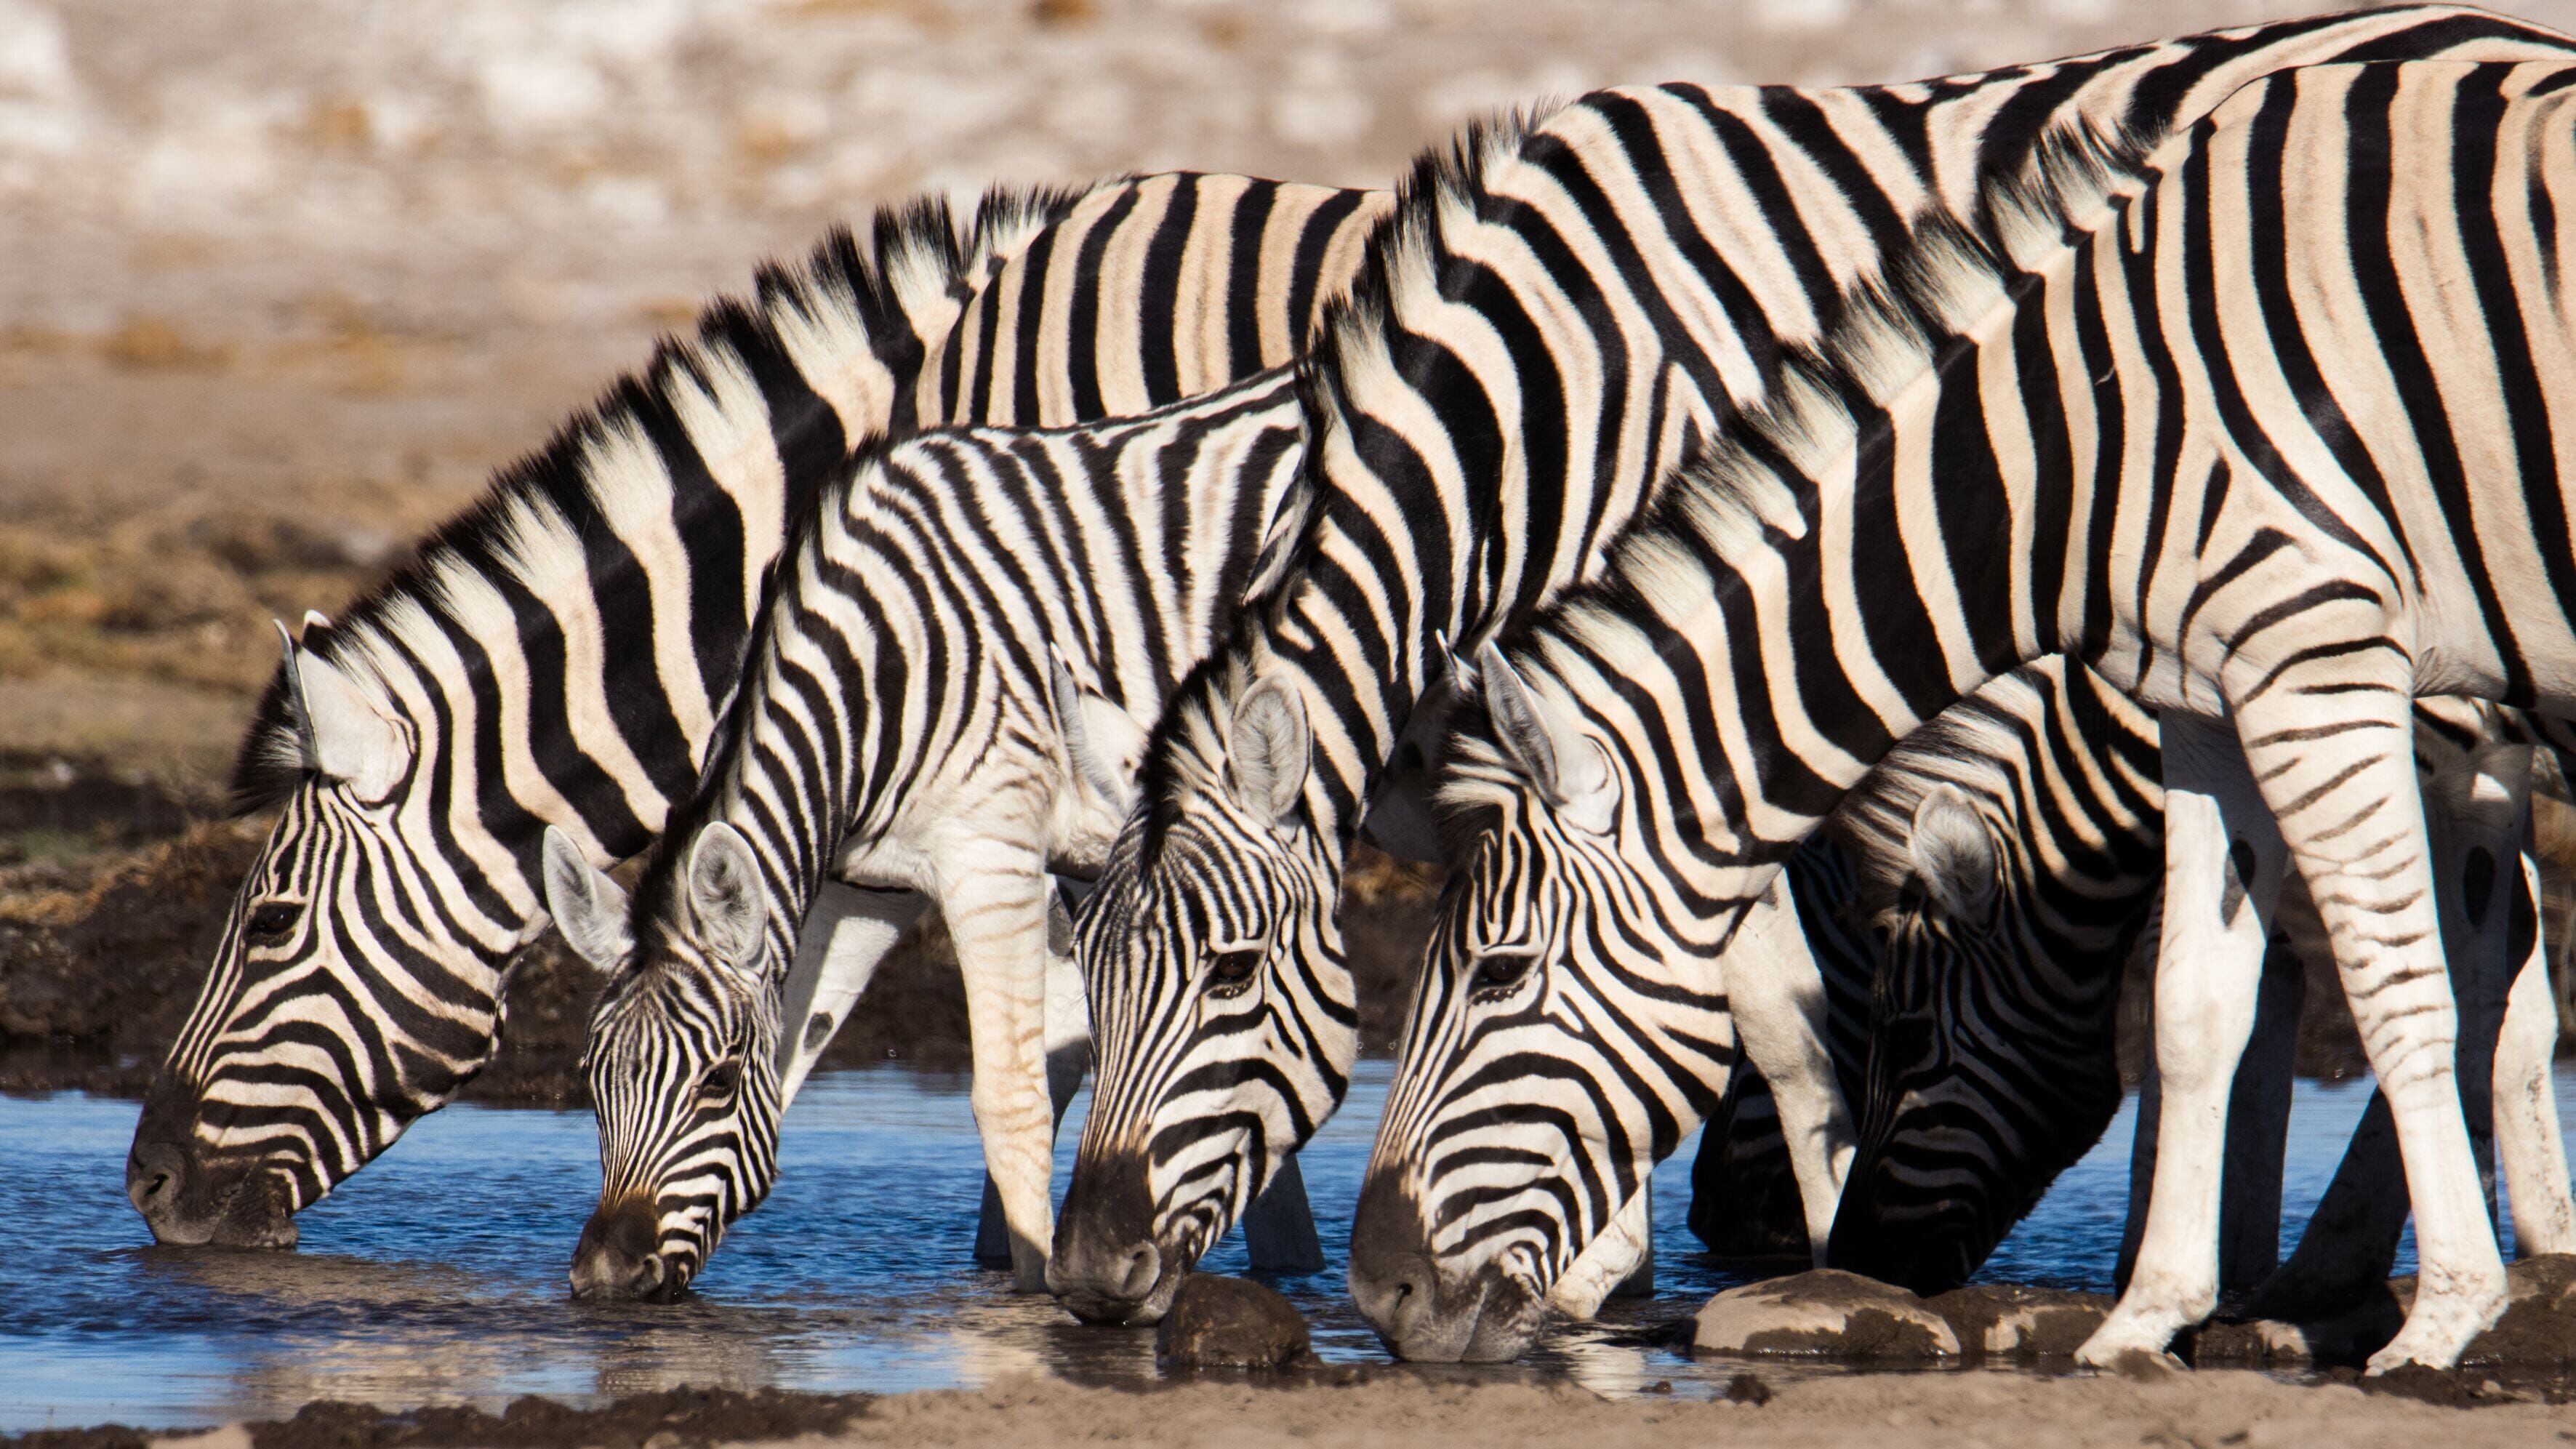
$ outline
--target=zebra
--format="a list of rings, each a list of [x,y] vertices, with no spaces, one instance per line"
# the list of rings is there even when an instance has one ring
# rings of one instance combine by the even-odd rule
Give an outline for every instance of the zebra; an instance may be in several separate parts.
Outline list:
[[[545,829],[560,828],[593,865],[641,852],[694,782],[701,752],[731,691],[785,518],[838,473],[854,441],[947,420],[1047,424],[1145,411],[1288,359],[1322,297],[1317,280],[1344,272],[1385,202],[1367,194],[1212,174],[1118,179],[1080,191],[992,191],[968,212],[933,200],[884,209],[861,232],[835,231],[799,268],[763,268],[754,297],[709,306],[690,340],[664,342],[649,369],[618,384],[419,548],[417,559],[334,621],[309,615],[247,731],[236,772],[235,803],[281,814],[231,909],[211,971],[149,1095],[127,1164],[127,1192],[161,1242],[291,1246],[295,1214],[391,1145],[411,1122],[449,1101],[497,1049],[503,986],[514,958],[547,928],[538,864]],[[861,896],[815,927],[825,967],[883,948],[882,912]]]
[[[2006,675],[1906,738],[1827,826],[1870,877],[1855,911],[1884,923],[1885,967],[1875,972],[1857,1150],[1827,1260],[1929,1294],[1963,1282],[2055,1177],[2098,1139],[2123,1095],[2111,1047],[2123,968],[2151,921],[2164,878],[2162,759],[2155,718],[2080,663],[2058,656]],[[2576,1248],[2546,1066],[2556,1026],[2538,976],[2520,990],[2527,1018],[2508,1028],[2520,1046],[2495,1062],[2496,1095],[2537,1103],[2538,1113],[2507,1110],[2497,1123],[2527,1252]],[[2437,830],[2467,821],[2481,761],[2492,751],[2529,752],[2550,727],[2475,700],[2417,700],[2414,753]],[[2265,1103],[2238,1103],[2230,1122],[2224,1276],[2233,1285],[2256,1287],[2276,1263],[2284,1095]],[[2499,839],[2441,848],[2445,948],[2457,976],[2478,952],[2504,949],[2508,913],[2488,909],[2499,855],[2523,855],[2520,842]],[[2283,1292],[2284,1307],[2349,1299],[2355,1281],[2385,1278],[2403,1214],[2402,1190],[2361,1253],[2322,1226],[2305,1235],[2289,1272],[2341,1250],[2331,1282]],[[2141,1228],[2156,1139],[2153,1093],[2141,1112],[2133,1230]],[[2396,1169],[2365,1132],[2341,1176],[2384,1185]],[[2512,955],[2516,969],[2537,958],[2536,929]],[[2516,919],[2537,923],[2520,879]],[[2486,1119],[2469,1076],[2472,1132]],[[2273,1045],[2287,1051],[2295,1005]],[[2178,1100],[2175,1111],[2212,1109]]]
[[[2571,67],[2429,62],[2317,66],[2254,81],[2131,171],[2119,146],[2073,131],[1995,198],[1986,236],[1934,223],[1884,287],[1861,291],[1829,354],[1796,357],[1767,411],[1711,452],[1625,541],[1606,576],[1552,608],[1478,670],[1482,709],[1463,712],[1449,798],[1478,816],[1473,858],[1445,901],[1354,1226],[1351,1281],[1365,1315],[1405,1352],[1480,1357],[1515,1347],[1538,1319],[1547,1280],[1709,1103],[1732,1060],[1723,983],[1704,959],[1817,820],[1912,725],[2012,664],[2067,649],[2160,714],[2173,830],[2176,729],[2223,714],[2247,776],[2317,902],[2402,1147],[2424,1270],[2407,1324],[2371,1365],[2448,1364],[2503,1305],[2504,1281],[2451,1071],[2455,1025],[2411,750],[2413,696],[2440,692],[2563,712],[2576,697],[2576,632],[2543,602],[2503,622],[2494,600],[2564,596],[2566,484],[2551,485],[2545,395],[2575,379],[2553,234],[2576,180],[2564,148]],[[2215,1300],[2214,1254],[2167,1253],[2152,1219],[2136,1276],[2080,1360],[2156,1351]],[[2196,1003],[2159,985],[2159,1008],[2196,1007],[2181,1031],[2236,1041],[2243,983],[2203,982]],[[2243,927],[2243,882],[2198,928]],[[1902,580],[1853,576],[1861,555],[1906,564]],[[2161,977],[2174,977],[2178,908],[2166,911]],[[2165,1142],[2163,1152],[2214,1160],[2214,1142]]]
[[[2508,60],[2568,52],[2564,38],[2474,11],[2399,10],[2258,27],[1919,85],[1819,91],[1646,87],[1595,93],[1528,125],[1483,130],[1417,164],[1350,297],[1319,331],[1308,357],[1308,524],[1282,583],[1173,697],[1148,744],[1132,815],[1075,934],[1097,1052],[1094,1096],[1058,1231],[1050,1283],[1084,1315],[1150,1322],[1191,1263],[1339,1102],[1348,1077],[1352,991],[1332,915],[1346,845],[1410,715],[1453,643],[1473,647],[1584,574],[1665,470],[1695,452],[1727,411],[1776,372],[1785,347],[1820,334],[1843,292],[1921,215],[1970,214],[1986,179],[2016,167],[2049,116],[2087,116],[2155,140],[2270,70],[2339,58],[2453,54]],[[1840,1153],[1830,1121],[1798,1136]]]
[[[553,913],[611,979],[595,1011],[585,1065],[600,1118],[601,1200],[577,1250],[572,1279],[581,1294],[666,1297],[686,1287],[733,1220],[764,1197],[775,1176],[781,1045],[788,964],[807,909],[826,880],[931,896],[951,926],[968,989],[976,1114],[1028,1281],[1042,1282],[1053,1122],[1043,1088],[1050,869],[1095,872],[1128,805],[1130,761],[1162,696],[1197,659],[1278,541],[1275,516],[1299,460],[1294,372],[1280,368],[1226,391],[1134,420],[1047,432],[932,430],[869,455],[796,521],[733,707],[714,736],[702,790],[674,814],[627,918],[617,891],[560,832],[546,846]]]

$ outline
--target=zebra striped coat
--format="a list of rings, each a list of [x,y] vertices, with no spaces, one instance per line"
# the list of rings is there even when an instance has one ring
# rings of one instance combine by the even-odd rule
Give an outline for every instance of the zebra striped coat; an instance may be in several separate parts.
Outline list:
[[[1797,363],[1768,414],[1713,453],[1623,545],[1604,583],[1576,594],[1480,672],[1489,714],[1467,719],[1459,794],[1482,818],[1474,857],[1442,915],[1354,1233],[1353,1290],[1388,1337],[1429,1355],[1486,1354],[1524,1338],[1548,1281],[1707,1102],[1730,1064],[1724,985],[1704,962],[1795,844],[1898,737],[2014,662],[2069,649],[2140,701],[2179,716],[2225,713],[2286,851],[2315,896],[2404,1149],[2425,1273],[2408,1325],[2373,1364],[2448,1363],[2502,1305],[2503,1271],[2481,1211],[2451,1063],[2456,1016],[2444,977],[2409,723],[2417,693],[2455,693],[2563,713],[2576,703],[2576,626],[2548,604],[2569,564],[2568,479],[2544,400],[2576,382],[2556,227],[2576,198],[2563,65],[2422,64],[2315,67],[2254,83],[2152,157],[2134,182],[2080,137],[2048,154],[2026,191],[2004,191],[1988,239],[1934,226],[1887,296],[1864,294],[1828,356]],[[2160,1348],[2215,1287],[2146,1273],[2084,1353]]]
[[[237,785],[244,806],[281,805],[282,815],[235,903],[206,984],[153,1089],[128,1164],[128,1192],[164,1242],[292,1243],[293,1217],[452,1096],[495,1052],[508,963],[547,926],[537,866],[544,830],[559,827],[595,865],[640,852],[695,783],[701,751],[733,686],[784,519],[837,476],[854,441],[949,419],[1041,425],[1148,410],[1287,359],[1316,306],[1315,279],[1342,270],[1383,204],[1362,194],[1217,176],[1172,175],[1111,182],[1082,193],[992,193],[968,216],[933,201],[881,213],[863,234],[835,234],[801,268],[764,270],[754,298],[711,306],[691,341],[667,343],[647,371],[617,386],[421,548],[417,561],[333,623],[309,619],[245,739]]]
[[[1310,365],[1308,523],[1287,578],[1168,706],[1143,762],[1140,804],[1076,933],[1100,1069],[1057,1245],[1056,1284],[1113,1317],[1152,1318],[1189,1265],[1341,1099],[1349,1055],[1306,1048],[1349,1040],[1352,992],[1332,917],[1344,848],[1405,723],[1450,646],[1492,635],[1583,575],[1657,479],[1776,371],[1782,348],[1825,331],[1841,295],[1919,215],[1973,210],[1983,182],[2018,165],[2048,116],[2078,116],[2159,139],[2254,77],[2285,66],[2350,56],[2566,54],[2564,39],[2473,11],[2400,10],[2227,32],[1976,77],[1845,91],[1646,89],[1598,93],[1526,127],[1479,134],[1417,168],[1345,307],[1320,332]]]

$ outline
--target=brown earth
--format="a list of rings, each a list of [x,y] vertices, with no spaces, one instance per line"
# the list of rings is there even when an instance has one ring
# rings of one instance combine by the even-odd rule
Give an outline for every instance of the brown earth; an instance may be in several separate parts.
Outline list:
[[[1294,1446],[1328,1442],[1342,1449],[1489,1449],[1498,1444],[1571,1449],[1697,1449],[1713,1443],[1802,1449],[1904,1443],[1911,1449],[1980,1449],[2001,1444],[2088,1446],[2343,1446],[2347,1449],[2483,1449],[2576,1442],[2576,1409],[2438,1374],[2404,1384],[2410,1393],[2365,1392],[2382,1384],[2297,1385],[2246,1372],[2045,1377],[1997,1371],[1780,1379],[1739,1374],[1737,1390],[1711,1402],[1654,1395],[1614,1402],[1568,1384],[1461,1382],[1438,1373],[1338,1368],[1235,1382],[1195,1380],[1139,1392],[1027,1378],[980,1389],[867,1397],[688,1390],[631,1398],[588,1412],[523,1398],[502,1415],[438,1408],[392,1417],[358,1405],[314,1404],[293,1420],[232,1427],[158,1442],[193,1449],[446,1449],[470,1446],[596,1445],[640,1449],[791,1439],[806,1445],[982,1446]],[[0,1442],[9,1449],[139,1449],[151,1439],[130,1429],[41,1431]]]

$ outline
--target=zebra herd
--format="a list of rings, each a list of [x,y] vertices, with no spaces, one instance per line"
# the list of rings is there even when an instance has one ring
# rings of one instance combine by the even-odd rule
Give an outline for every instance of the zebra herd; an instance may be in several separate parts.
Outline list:
[[[584,1295],[673,1296],[774,1181],[780,1116],[901,929],[934,904],[958,943],[976,1066],[972,1098],[1018,1281],[1092,1322],[1147,1323],[1343,1100],[1358,1051],[1356,995],[1335,912],[1357,842],[1451,864],[1352,1234],[1350,1289],[1400,1356],[1503,1360],[1555,1318],[1589,1316],[1641,1251],[1647,1173],[1709,1119],[1703,1162],[1786,1160],[1814,1255],[1928,1290],[1960,1281],[2107,1123],[2120,1094],[2111,1018],[2132,948],[2155,939],[2156,1144],[2135,1268],[2083,1362],[2156,1352],[2217,1304],[2221,1194],[2230,1104],[2277,915],[2334,958],[2384,1097],[2345,1164],[2353,1192],[2390,1203],[2358,1244],[2305,1244],[2274,1287],[2385,1268],[2410,1205],[2424,1267],[2409,1319],[2372,1365],[2450,1364],[2505,1301],[2490,1185],[2500,1165],[2523,1251],[2576,1253],[2576,1217],[2547,1074],[2557,1028],[2538,937],[2528,795],[2555,789],[2576,694],[2576,472],[2551,422],[2576,404],[2576,302],[2560,258],[2576,210],[2576,40],[2467,8],[2418,6],[2235,30],[1891,87],[1621,87],[1468,131],[1382,194],[1183,174],[889,212],[706,315],[335,621],[308,614],[243,746],[238,800],[282,810],[136,1131],[127,1191],[163,1242],[292,1245],[295,1216],[446,1101],[496,1052],[510,964],[551,925],[604,977],[585,1068],[599,1116],[603,1188],[570,1270]],[[1097,1076],[1060,1222],[1049,1189],[1056,1106],[1087,1051]],[[1089,882],[1068,943],[1053,873]],[[631,898],[602,868],[649,852]]]

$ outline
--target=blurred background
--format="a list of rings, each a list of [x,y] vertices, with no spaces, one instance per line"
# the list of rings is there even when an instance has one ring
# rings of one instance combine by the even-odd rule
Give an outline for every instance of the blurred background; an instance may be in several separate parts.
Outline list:
[[[268,619],[333,608],[402,558],[406,545],[721,291],[743,288],[760,258],[801,253],[832,223],[923,191],[968,198],[991,182],[1071,184],[1123,170],[1212,169],[1352,185],[1386,185],[1412,154],[1476,115],[1610,83],[1659,81],[1840,83],[1934,76],[2299,12],[2280,0],[1704,0],[1603,4],[1572,0],[193,0],[0,0],[0,1085],[137,1087],[195,991],[215,925],[261,827],[211,820],[242,720],[276,658]],[[512,1008],[513,1055],[479,1090],[558,1096],[571,1085],[520,1050],[580,1030],[577,984],[534,970]],[[1391,962],[1408,954],[1423,876],[1385,869],[1358,883],[1354,941]],[[2504,7],[2576,29],[2576,2]],[[908,988],[945,1013],[934,961]],[[914,1023],[892,1049],[914,1051],[946,1029]]]

